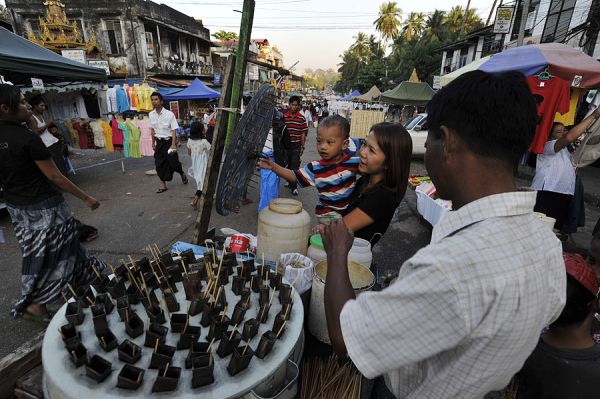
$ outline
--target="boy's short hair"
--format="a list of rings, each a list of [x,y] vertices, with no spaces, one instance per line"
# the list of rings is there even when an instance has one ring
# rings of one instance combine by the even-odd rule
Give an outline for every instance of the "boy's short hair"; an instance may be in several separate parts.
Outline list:
[[[327,128],[335,127],[339,127],[343,133],[344,139],[348,139],[350,136],[350,125],[349,121],[345,118],[339,115],[333,115],[325,118],[320,122],[318,128],[320,129],[324,127]]]
[[[299,96],[295,96],[295,95],[290,97],[289,102],[290,106],[293,102],[298,102],[300,106],[301,102],[301,98]]]
[[[153,92],[150,97],[158,97],[162,102],[163,100],[163,95],[158,92]]]
[[[472,152],[483,157],[492,158],[509,163],[512,169],[527,150],[534,137],[537,121],[537,105],[524,76],[519,72],[491,73],[478,70],[465,73],[437,92],[427,105],[429,130],[436,138],[441,134],[441,125],[454,130]]]

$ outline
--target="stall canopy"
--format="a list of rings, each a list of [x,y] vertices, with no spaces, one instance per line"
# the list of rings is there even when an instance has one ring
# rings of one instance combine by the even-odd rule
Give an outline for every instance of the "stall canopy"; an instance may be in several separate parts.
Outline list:
[[[543,44],[535,44],[508,49],[497,54],[481,65],[478,69],[489,72],[519,71],[528,76],[535,75],[547,67],[549,68],[549,73],[567,81],[573,86],[584,88],[591,88],[600,87],[600,63],[580,50],[560,43],[545,43]]]
[[[220,96],[219,92],[209,88],[205,85],[196,77],[192,82],[187,88],[183,89],[171,94],[164,96],[164,100],[182,100],[205,99],[210,99],[219,98]]]
[[[480,66],[489,60],[492,56],[491,55],[479,59],[468,64],[452,72],[447,74],[440,77],[440,84],[442,87],[445,86],[458,77],[467,72],[479,69]]]
[[[169,87],[158,87],[157,91],[164,97],[171,95],[178,92],[182,90],[181,88]]]
[[[354,90],[348,95],[342,98],[342,100],[351,100],[355,97],[357,97],[361,95],[360,91],[356,90]]]
[[[359,101],[369,102],[373,101],[374,98],[379,96],[381,95],[381,91],[376,87],[378,86],[373,86],[370,90],[363,94],[359,96],[354,98],[354,100]]]
[[[425,82],[419,82],[419,83],[404,81],[394,88],[382,93],[377,99],[383,102],[401,105],[424,105],[428,103],[436,92]]]
[[[0,27],[0,74],[7,80],[16,84],[28,82],[30,78],[41,78],[44,82],[87,81],[107,81],[105,70],[89,66],[66,58],[40,46],[11,32],[4,28]]]

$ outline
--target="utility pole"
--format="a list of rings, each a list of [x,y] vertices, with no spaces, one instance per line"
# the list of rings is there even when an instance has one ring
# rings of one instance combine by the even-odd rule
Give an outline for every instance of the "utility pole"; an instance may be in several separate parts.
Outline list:
[[[522,6],[521,17],[517,42],[517,46],[522,46],[524,40],[525,26],[527,22],[528,14],[529,14],[530,0],[522,0],[521,2]]]
[[[231,99],[228,107],[235,109],[240,108],[242,99],[245,79],[248,50],[252,29],[255,4],[255,0],[244,0],[243,6],[242,15],[236,60],[232,85]],[[227,128],[226,147],[229,143],[236,125],[237,119],[237,114],[231,113],[229,115]]]
[[[462,35],[463,32],[465,27],[467,18],[468,16],[468,12],[470,8],[471,0],[468,0],[466,8],[464,12],[464,14],[460,29],[459,36]]]
[[[489,26],[491,19],[492,16],[494,12],[495,7],[496,9],[497,0],[494,0],[493,3],[492,8],[491,6],[490,12],[487,19],[485,26]],[[502,4],[501,2],[500,6]]]

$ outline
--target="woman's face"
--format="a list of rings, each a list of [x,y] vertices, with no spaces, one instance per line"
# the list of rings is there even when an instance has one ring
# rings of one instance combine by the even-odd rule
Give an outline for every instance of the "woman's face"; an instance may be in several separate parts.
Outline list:
[[[372,175],[382,173],[384,172],[386,167],[385,162],[386,158],[384,153],[378,144],[374,133],[370,132],[365,144],[361,148],[359,152],[360,159],[359,170],[360,174],[365,174]]]

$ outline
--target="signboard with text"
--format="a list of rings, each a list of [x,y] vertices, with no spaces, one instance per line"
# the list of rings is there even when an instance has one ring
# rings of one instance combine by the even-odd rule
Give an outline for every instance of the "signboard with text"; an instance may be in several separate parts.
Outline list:
[[[88,60],[88,65],[105,70],[107,76],[110,75],[110,70],[109,66],[108,61],[102,60]]]
[[[179,119],[179,105],[178,101],[170,101],[169,104],[170,111],[173,112],[174,115],[176,119]]]
[[[32,86],[33,89],[43,91],[44,89],[44,85],[42,79],[35,78],[31,78]]]
[[[494,24],[493,33],[498,34],[506,34],[510,32],[511,24],[514,16],[515,10],[513,7],[498,7],[496,13],[496,18]]]
[[[86,63],[85,54],[84,50],[80,49],[67,49],[65,50],[61,50],[61,54],[62,56],[71,60],[85,64]]]

